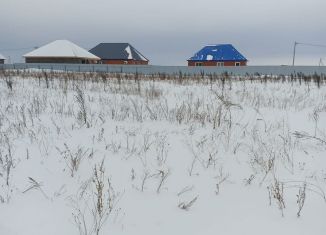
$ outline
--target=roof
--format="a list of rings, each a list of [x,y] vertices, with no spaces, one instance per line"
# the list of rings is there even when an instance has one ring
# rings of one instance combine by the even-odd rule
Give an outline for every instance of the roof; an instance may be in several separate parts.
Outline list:
[[[131,45],[128,43],[100,43],[95,47],[90,50],[90,52],[99,57],[102,59],[109,60],[117,59],[126,60],[127,60],[150,61],[138,51]]]
[[[43,57],[50,58],[48,57],[59,58],[77,58],[88,59],[99,60],[100,58],[90,53],[86,50],[67,40],[56,40],[33,51],[24,55],[24,57],[36,57],[38,58]]]
[[[0,56],[0,60],[6,60],[6,59],[1,53]]]
[[[218,44],[216,45],[208,45],[199,51],[192,57],[187,61],[247,61],[247,59],[230,44]]]

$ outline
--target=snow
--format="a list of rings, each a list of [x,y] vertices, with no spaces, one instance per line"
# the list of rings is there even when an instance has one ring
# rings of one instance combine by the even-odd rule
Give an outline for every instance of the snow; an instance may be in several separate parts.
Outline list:
[[[125,50],[128,54],[128,59],[133,59],[133,58],[130,46],[128,45]]]
[[[81,234],[75,221],[79,208],[85,218],[87,228],[91,231],[93,219],[92,213],[96,207],[96,188],[94,184],[94,166],[104,165],[104,200],[114,195],[114,207],[99,234],[131,235],[202,234],[208,235],[223,234],[227,235],[250,234],[254,235],[297,234],[325,235],[326,202],[324,197],[326,190],[326,172],[325,143],[311,136],[326,140],[326,85],[318,87],[312,83],[250,80],[246,81],[214,81],[211,86],[208,80],[156,80],[148,79],[137,82],[132,79],[116,79],[109,76],[105,79],[99,75],[75,74],[53,74],[48,87],[43,74],[33,70],[29,75],[14,75],[0,78],[0,235],[34,235]],[[270,189],[276,186],[276,180],[284,185],[284,195],[285,207],[282,215],[277,199],[269,197]],[[306,182],[308,188],[301,216],[297,217],[297,196]],[[83,90],[87,124],[80,117],[81,106],[77,101],[77,87]],[[81,156],[79,167],[71,173],[71,158]],[[188,203],[197,197],[196,201],[186,210],[180,208],[181,203]],[[8,89],[6,81],[10,76],[13,81],[13,90]],[[306,138],[296,138],[295,132],[307,133]],[[40,183],[38,187],[30,188],[33,184],[29,177]],[[7,186],[6,181],[7,166],[11,166]],[[163,173],[168,175],[159,189]]]
[[[134,58],[131,51],[130,45],[128,45],[125,50],[128,54],[128,59],[134,59]],[[137,55],[142,59],[140,60],[147,61],[148,61],[143,55],[134,48],[133,48],[135,53],[137,53]]]
[[[143,61],[148,61],[148,59],[144,57],[141,53],[136,50],[135,49],[136,52]]]
[[[78,58],[82,58],[99,60],[100,58],[92,54],[86,50],[67,40],[56,40],[33,51],[24,55],[24,57],[59,57]]]
[[[206,61],[207,60],[213,60],[213,56],[211,55],[207,55]]]
[[[5,60],[6,59],[1,53],[0,56],[0,60]]]

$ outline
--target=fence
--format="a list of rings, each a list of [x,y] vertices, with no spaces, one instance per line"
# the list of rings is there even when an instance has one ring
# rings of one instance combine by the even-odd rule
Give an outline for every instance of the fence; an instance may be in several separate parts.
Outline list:
[[[100,64],[96,65],[84,64],[30,64],[22,63],[20,64],[0,64],[0,69],[30,69],[53,70],[65,71],[80,72],[95,72],[118,73],[127,73],[152,74],[167,74],[171,75],[176,74],[187,74],[191,75],[196,74],[219,74],[226,73],[236,75],[252,75],[256,74],[265,75],[289,75],[297,73],[301,73],[306,75],[321,74],[326,75],[326,66],[255,66],[233,67],[199,67],[177,66],[167,66],[145,65],[106,65]]]

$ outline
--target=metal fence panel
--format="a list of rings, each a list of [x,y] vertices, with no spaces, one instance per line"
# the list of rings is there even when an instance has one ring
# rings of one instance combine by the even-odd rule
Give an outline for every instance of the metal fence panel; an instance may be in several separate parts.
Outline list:
[[[145,65],[108,65],[98,64],[94,65],[88,64],[30,64],[22,63],[20,64],[0,64],[0,69],[30,69],[53,70],[63,71],[82,72],[95,72],[118,73],[128,73],[153,74],[167,74],[171,75],[176,74],[187,74],[191,75],[196,74],[219,74],[226,73],[236,75],[245,75],[247,74],[252,75],[256,74],[265,75],[289,75],[297,73],[302,73],[306,75],[321,74],[326,74],[326,66],[255,66],[233,67],[199,67],[177,66],[167,66]]]

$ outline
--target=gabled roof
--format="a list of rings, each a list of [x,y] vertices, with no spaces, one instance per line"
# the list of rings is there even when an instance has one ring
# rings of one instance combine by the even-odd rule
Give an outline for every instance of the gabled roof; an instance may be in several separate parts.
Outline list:
[[[199,51],[192,57],[187,61],[247,61],[247,59],[230,44],[218,44],[216,45],[208,45]]]
[[[6,59],[1,53],[0,56],[0,60],[6,60]]]
[[[86,50],[67,40],[56,40],[33,51],[24,55],[24,57],[38,57],[36,58],[44,57],[65,58],[79,58],[86,59],[99,60],[100,58],[90,53]]]
[[[90,50],[91,53],[105,60],[131,60],[146,61],[150,61],[132,46],[128,43],[100,43],[95,47]]]

